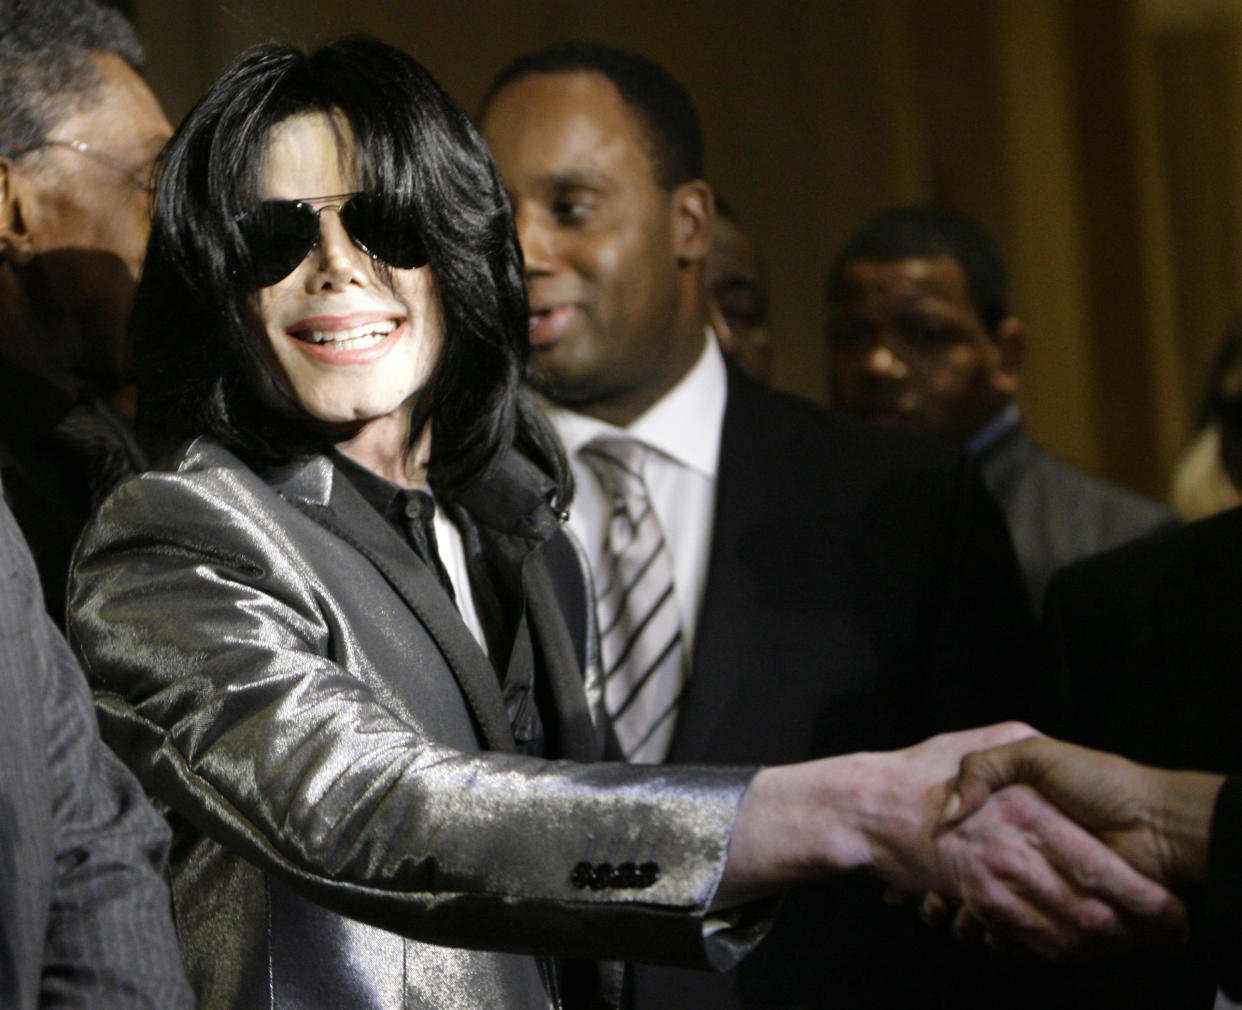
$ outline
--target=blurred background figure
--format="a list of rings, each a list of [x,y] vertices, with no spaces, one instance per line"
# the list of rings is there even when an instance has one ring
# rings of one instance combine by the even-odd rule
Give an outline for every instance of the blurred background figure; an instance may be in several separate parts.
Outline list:
[[[1194,432],[1174,471],[1171,488],[1171,500],[1176,511],[1187,519],[1204,518],[1242,503],[1242,314],[1233,320],[1226,333],[1210,373],[1206,395],[1196,419]]]
[[[1028,336],[1023,322],[1009,311],[1006,268],[997,246],[983,229],[960,213],[930,205],[909,205],[885,211],[856,232],[833,263],[828,284],[830,390],[833,404],[868,421],[911,431],[963,447],[979,461],[984,479],[1004,512],[1033,605],[1039,610],[1049,577],[1064,565],[1142,535],[1173,519],[1164,506],[1072,467],[1037,444],[1026,432],[1016,399]]]
[[[148,233],[152,163],[171,131],[158,101],[136,71],[144,56],[131,26],[121,14],[89,0],[30,0],[0,4],[0,239],[0,465],[7,500],[35,556],[49,612],[61,623],[69,553],[92,508],[117,481],[145,462],[125,416],[124,334]]]
[[[712,323],[723,350],[754,378],[762,382],[769,382],[773,354],[767,265],[754,242],[740,224],[731,206],[718,196],[713,241],[704,263],[703,280],[713,306]]]

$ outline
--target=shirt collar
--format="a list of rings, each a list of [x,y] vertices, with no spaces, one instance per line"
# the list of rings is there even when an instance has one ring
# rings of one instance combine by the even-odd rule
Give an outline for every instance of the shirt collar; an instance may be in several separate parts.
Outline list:
[[[426,501],[430,507],[430,514],[434,514],[434,499],[429,493],[420,489],[406,489],[382,477],[357,463],[344,454],[334,449],[329,454],[334,464],[350,481],[362,495],[380,514],[403,530],[406,503],[411,500]]]
[[[570,456],[576,456],[578,449],[597,436],[624,433],[688,468],[714,479],[717,471],[721,431],[727,391],[727,374],[723,356],[710,328],[705,331],[704,347],[695,364],[672,389],[626,428],[621,428],[543,400],[543,406],[559,432]]]
[[[1021,419],[1020,410],[1016,402],[1011,401],[990,418],[967,443],[967,452],[973,456],[979,456],[983,454],[1002,438],[1007,433],[1018,425]]]

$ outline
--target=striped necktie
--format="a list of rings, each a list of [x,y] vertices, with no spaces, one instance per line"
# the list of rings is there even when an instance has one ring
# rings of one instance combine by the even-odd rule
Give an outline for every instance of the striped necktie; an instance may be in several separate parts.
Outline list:
[[[680,613],[674,592],[672,559],[641,472],[648,448],[629,438],[600,437],[579,449],[581,458],[595,472],[611,504],[598,580],[597,602],[601,655],[605,678],[605,702],[624,755],[630,761],[646,763],[662,762],[668,752],[686,672]]]

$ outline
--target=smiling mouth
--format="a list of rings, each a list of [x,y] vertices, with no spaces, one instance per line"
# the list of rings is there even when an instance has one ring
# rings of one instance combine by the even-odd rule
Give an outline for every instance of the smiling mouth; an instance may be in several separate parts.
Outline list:
[[[550,306],[539,306],[530,310],[529,321],[529,337],[532,348],[538,348],[556,342],[563,336],[573,317],[574,309],[573,304],[559,304]]]
[[[303,330],[289,334],[298,340],[318,345],[323,345],[342,350],[362,350],[379,344],[400,325],[397,320],[390,319],[365,324],[341,330]]]

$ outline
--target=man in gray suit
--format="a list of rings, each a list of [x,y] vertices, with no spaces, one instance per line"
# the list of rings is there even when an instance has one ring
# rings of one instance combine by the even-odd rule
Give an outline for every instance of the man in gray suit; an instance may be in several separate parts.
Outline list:
[[[6,702],[0,708],[0,980],[0,1005],[15,1010],[45,1006],[87,1006],[101,1010],[168,1010],[192,1006],[169,911],[169,893],[162,875],[168,848],[169,830],[143,795],[135,779],[100,741],[85,678],[45,612],[32,561],[9,510],[0,502],[0,690]]]
[[[1169,512],[1156,503],[1072,467],[1036,444],[1025,431],[1015,399],[1027,340],[1025,326],[1008,308],[1005,265],[992,239],[973,221],[944,208],[915,205],[895,208],[876,217],[853,236],[836,259],[829,280],[831,394],[834,405],[878,424],[909,430],[966,448],[980,463],[984,479],[1005,514],[1033,605],[1039,610],[1049,577],[1067,563],[1118,545],[1173,520]]]

